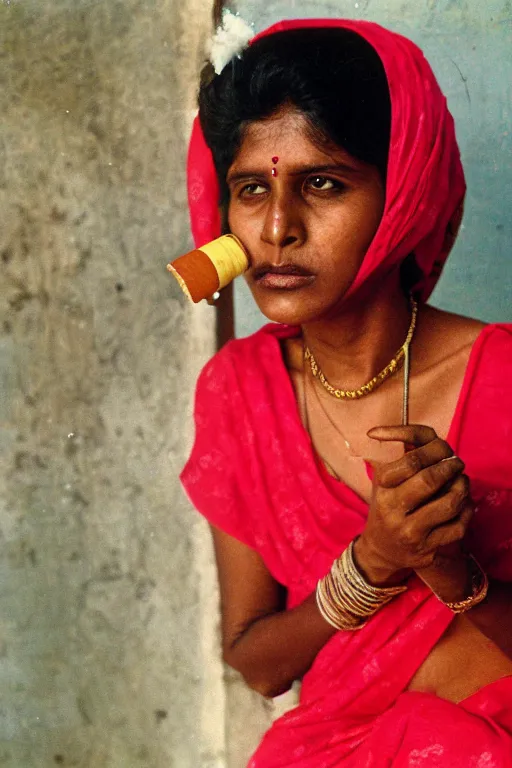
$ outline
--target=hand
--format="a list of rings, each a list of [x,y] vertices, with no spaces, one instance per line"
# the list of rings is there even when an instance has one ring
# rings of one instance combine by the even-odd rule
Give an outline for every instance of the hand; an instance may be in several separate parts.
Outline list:
[[[390,584],[406,577],[411,569],[420,571],[433,565],[437,551],[461,541],[464,536],[472,514],[472,505],[469,493],[469,480],[463,473],[464,465],[446,442],[440,439],[432,428],[419,425],[377,427],[368,432],[369,437],[383,441],[401,441],[410,449],[400,460],[374,466],[373,494],[366,526],[354,549],[355,561],[372,584]]]

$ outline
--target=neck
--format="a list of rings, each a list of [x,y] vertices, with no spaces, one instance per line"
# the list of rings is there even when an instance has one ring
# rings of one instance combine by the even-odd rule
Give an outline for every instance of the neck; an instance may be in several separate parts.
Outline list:
[[[340,308],[333,317],[302,325],[304,342],[310,348],[329,383],[345,389],[357,388],[374,376],[388,364],[405,340],[411,319],[409,301],[401,289],[398,274],[392,274],[379,285],[365,291],[365,295],[357,294]]]

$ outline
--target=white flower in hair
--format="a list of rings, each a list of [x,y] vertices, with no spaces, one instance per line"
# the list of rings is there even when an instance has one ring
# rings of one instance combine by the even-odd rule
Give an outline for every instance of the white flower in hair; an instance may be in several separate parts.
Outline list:
[[[246,48],[249,40],[255,35],[250,25],[241,18],[238,14],[234,14],[225,8],[222,15],[222,23],[217,29],[212,40],[210,50],[210,59],[214,67],[216,74],[220,74],[228,62],[235,56],[240,56],[241,52]]]

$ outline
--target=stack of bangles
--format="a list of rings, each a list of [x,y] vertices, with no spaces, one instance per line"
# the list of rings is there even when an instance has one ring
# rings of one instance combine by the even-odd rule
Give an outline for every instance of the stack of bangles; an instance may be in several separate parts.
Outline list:
[[[376,587],[368,583],[358,570],[355,564],[353,554],[354,540],[334,563],[329,573],[317,583],[316,600],[320,613],[329,624],[339,630],[353,630],[361,628],[371,616],[396,596],[406,591],[408,586],[400,586],[385,588]]]
[[[353,554],[354,540],[334,563],[329,573],[318,581],[316,592],[316,602],[321,615],[330,625],[339,630],[355,630],[363,627],[368,619],[394,598],[408,590],[406,585],[383,588],[370,585],[358,570],[355,564]],[[458,602],[446,602],[436,595],[455,614],[463,613],[482,602],[486,597],[489,585],[488,578],[474,557],[469,555],[471,571],[472,595]]]

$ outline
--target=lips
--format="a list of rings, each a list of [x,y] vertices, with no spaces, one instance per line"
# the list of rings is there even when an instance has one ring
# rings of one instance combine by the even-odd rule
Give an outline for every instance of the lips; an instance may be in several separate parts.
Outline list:
[[[305,287],[312,283],[316,277],[312,273],[301,266],[294,264],[289,264],[273,265],[268,263],[259,266],[253,269],[253,278],[258,287],[277,290],[293,290]]]
[[[268,264],[257,267],[253,270],[253,276],[256,281],[267,275],[281,275],[290,276],[313,277],[312,273],[304,268],[294,264],[285,264],[276,266]]]
[[[305,287],[311,283],[315,278],[312,273],[297,265],[289,264],[287,265],[273,266],[267,265],[256,268],[253,273],[253,277],[258,286],[269,289],[280,290],[294,290]]]

